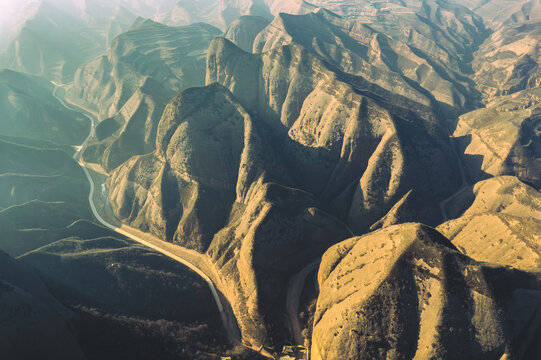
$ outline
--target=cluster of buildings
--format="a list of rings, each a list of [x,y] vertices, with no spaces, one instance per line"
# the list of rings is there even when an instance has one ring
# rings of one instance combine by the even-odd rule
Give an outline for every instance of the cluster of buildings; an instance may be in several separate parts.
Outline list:
[[[279,360],[308,360],[308,353],[306,349],[302,346],[284,346],[281,352],[276,359]],[[232,360],[232,357],[228,356],[222,356],[220,360]],[[260,353],[263,348],[263,346],[260,350]]]
[[[304,347],[300,346],[284,346],[278,358],[280,360],[308,360],[307,351]]]

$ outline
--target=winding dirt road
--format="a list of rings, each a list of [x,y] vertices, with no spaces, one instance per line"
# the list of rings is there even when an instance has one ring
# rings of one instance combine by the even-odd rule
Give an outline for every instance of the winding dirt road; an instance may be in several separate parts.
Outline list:
[[[286,300],[286,308],[288,316],[290,329],[294,341],[296,345],[303,345],[304,341],[301,327],[298,315],[298,310],[300,301],[300,297],[305,284],[306,279],[308,275],[319,267],[322,258],[318,258],[310,263],[299,272],[289,279]]]
[[[321,262],[321,258],[316,258],[297,273],[289,279],[286,296],[286,309],[288,317],[290,330],[295,344],[298,345],[304,345],[304,340],[298,314],[298,310],[300,302],[300,297],[305,285],[306,279],[311,272],[318,269]],[[356,236],[349,227],[344,224],[351,237]]]
[[[203,279],[207,284],[213,296],[229,340],[236,345],[241,345],[242,341],[235,317],[231,308],[224,296],[218,291],[211,277],[216,279],[218,276],[214,268],[202,254],[163,241],[151,235],[123,225],[113,216],[105,191],[96,192],[95,189],[103,187],[103,174],[101,180],[99,175],[91,169],[80,159],[82,151],[92,136],[97,122],[95,118],[83,111],[67,104],[57,93],[61,86],[53,82],[54,88],[53,95],[65,108],[82,114],[89,119],[91,125],[89,133],[81,145],[74,147],[76,151],[72,158],[81,166],[90,186],[88,200],[93,214],[100,224],[108,228],[164,255],[188,267]]]

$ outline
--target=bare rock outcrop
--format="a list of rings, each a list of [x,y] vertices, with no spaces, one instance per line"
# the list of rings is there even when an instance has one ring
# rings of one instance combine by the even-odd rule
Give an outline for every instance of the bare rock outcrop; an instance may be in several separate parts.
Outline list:
[[[320,294],[318,298],[312,342],[312,360],[353,359],[500,358],[534,359],[525,355],[535,345],[541,328],[541,319],[538,314],[541,304],[541,284],[535,276],[512,269],[491,266],[477,262],[463,255],[444,237],[432,228],[414,223],[394,226],[360,237],[350,239],[334,246],[324,255],[319,272]]]
[[[466,114],[460,117],[453,135],[458,145],[463,161],[467,168],[471,179],[475,181],[483,180],[490,176],[511,175],[517,176],[522,180],[537,187],[541,187],[541,87],[509,95],[496,98],[484,108]]]
[[[311,260],[319,256],[331,245],[347,237],[348,233],[344,224],[318,207],[320,202],[311,193],[285,186],[293,183],[261,133],[261,124],[253,119],[224,87],[216,84],[201,88],[187,89],[170,102],[164,113],[157,132],[156,150],[150,154],[133,158],[115,170],[108,181],[113,209],[118,217],[129,224],[168,240],[207,253],[222,279],[221,291],[230,299],[244,339],[255,345],[272,342],[271,337],[280,332],[281,312],[279,304],[284,302],[287,279]]]
[[[411,189],[420,188],[435,198],[441,198],[452,191],[458,179],[453,169],[455,161],[445,139],[445,132],[428,107],[387,91],[360,78],[352,79],[329,69],[327,65],[309,51],[296,44],[280,46],[262,54],[249,55],[224,38],[216,38],[210,46],[208,56],[207,84],[217,82],[227,87],[250,113],[256,114],[268,125],[268,131],[275,134],[278,152],[282,153],[285,166],[297,187],[321,198],[333,212],[345,220],[355,231],[363,231],[382,217]]]
[[[476,260],[511,266],[520,269],[530,271],[538,271],[541,267],[541,203],[541,193],[534,188],[523,183],[515,177],[503,176],[489,179],[478,183],[456,198],[452,207],[462,215],[439,226],[438,230],[452,241],[454,245],[466,254]]]

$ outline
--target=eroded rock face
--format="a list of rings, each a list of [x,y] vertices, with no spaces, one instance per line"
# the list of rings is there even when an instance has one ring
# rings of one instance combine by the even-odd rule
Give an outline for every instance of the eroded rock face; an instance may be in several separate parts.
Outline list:
[[[452,57],[442,55],[442,49],[434,46],[421,46],[422,42],[410,35],[410,41],[377,31],[372,26],[354,18],[346,19],[326,10],[322,9],[312,13],[298,16],[281,14],[266,28],[258,35],[254,43],[254,52],[266,52],[278,46],[296,43],[313,52],[346,73],[361,77],[393,93],[407,97],[422,104],[442,103],[442,110],[453,108],[456,113],[473,106],[472,95],[475,91],[472,83],[467,79],[461,69],[462,62],[456,54]]]
[[[170,99],[180,91],[189,87],[204,85],[204,79],[206,52],[209,42],[221,31],[207,24],[199,24],[183,27],[171,27],[148,20],[139,19],[128,32],[122,34],[114,40],[107,56],[100,57],[78,69],[73,86],[67,92],[67,98],[96,112],[102,121],[96,129],[96,136],[85,150],[83,157],[86,161],[102,165],[106,171],[112,170],[134,155],[146,154],[154,150],[156,130],[164,108]]]
[[[541,323],[537,313],[541,305],[541,285],[535,277],[518,271],[478,263],[459,253],[451,243],[434,229],[418,224],[405,224],[390,227],[364,236],[347,240],[334,246],[324,255],[318,275],[320,287],[312,341],[312,359],[325,359],[480,358],[523,357],[527,349],[537,341]]]
[[[225,89],[216,86],[208,88],[193,88],[185,91],[171,102],[165,110],[157,130],[156,151],[150,154],[132,158],[114,171],[107,184],[111,190],[111,201],[117,216],[130,224],[151,232],[161,238],[180,243],[202,251],[206,250],[214,233],[224,226],[229,208],[236,197],[236,184],[243,150],[245,146],[245,132],[248,136],[246,142],[250,141],[250,117]]]
[[[457,174],[453,172],[454,160],[447,143],[442,138],[444,132],[429,109],[408,99],[388,92],[368,82],[349,78],[349,83],[342,80],[343,75],[332,71],[309,51],[295,44],[277,47],[271,51],[258,55],[247,54],[222,37],[212,42],[208,55],[207,84],[217,82],[229,88],[243,106],[266,122],[269,130],[277,135],[286,168],[298,187],[320,197],[334,213],[346,220],[354,230],[363,231],[378,220],[412,188],[419,187],[437,199],[456,187]]]
[[[486,97],[498,96],[511,94],[524,90],[541,86],[541,79],[539,39],[541,35],[541,6],[538,0],[530,0],[514,2],[496,1],[487,1],[478,11],[487,21],[493,30],[490,38],[486,40],[476,53],[473,63],[473,68],[475,72],[475,80],[479,88]]]
[[[515,177],[503,176],[489,179],[478,183],[470,189],[466,191],[454,201],[453,208],[460,212],[462,216],[438,226],[438,230],[452,241],[454,245],[466,254],[476,260],[511,266],[520,269],[530,271],[539,271],[541,264],[540,254],[541,247],[541,194],[536,189],[525,184]]]
[[[476,181],[485,179],[489,176],[510,175],[518,176],[522,180],[537,187],[541,186],[541,133],[538,129],[541,125],[541,88],[530,89],[512,95],[500,97],[489,103],[486,108],[477,110],[461,116],[453,135],[457,141],[463,161],[468,169],[470,177]]]
[[[331,245],[347,237],[348,233],[340,218],[356,231],[366,231],[413,188],[420,188],[435,199],[442,198],[454,189],[457,182],[453,156],[442,136],[443,132],[430,109],[400,96],[389,93],[367,82],[349,84],[310,52],[295,44],[279,47],[261,55],[247,54],[226,39],[218,38],[210,45],[207,64],[207,87],[187,89],[169,103],[160,121],[156,134],[156,149],[153,153],[134,157],[115,170],[107,181],[114,212],[122,221],[167,240],[207,253],[223,280],[223,293],[230,299],[244,339],[255,345],[263,344],[279,330],[281,310],[288,278]]]
[[[236,204],[231,214],[231,219],[227,226],[216,235],[208,253],[211,259],[217,266],[227,286],[227,295],[234,300],[232,304],[244,338],[253,344],[270,343],[269,336],[274,336],[282,325],[283,307],[287,282],[292,275],[313,259],[323,253],[328,246],[346,238],[349,233],[342,223],[327,213],[317,208],[317,200],[310,194],[276,184],[258,182],[251,187],[248,195],[241,204]]]
[[[475,261],[491,261],[528,270],[536,268],[538,222],[536,209],[529,218],[516,213],[528,207],[516,199],[487,197],[494,185],[472,190],[467,203],[442,202],[457,191],[461,182],[484,179],[489,175],[512,174],[534,185],[539,182],[538,159],[537,88],[489,101],[487,107],[460,117],[454,136],[470,176],[460,180],[456,155],[447,141],[449,120],[479,104],[480,96],[470,67],[472,53],[487,34],[480,18],[465,7],[442,1],[392,3],[345,1],[339,4],[316,1],[338,11],[342,17],[325,10],[297,11],[306,15],[280,15],[263,30],[264,18],[244,17],[232,23],[224,37],[208,42],[205,87],[187,89],[170,101],[158,122],[158,106],[146,100],[158,93],[159,76],[145,78],[144,86],[132,93],[118,90],[125,102],[120,111],[127,118],[152,111],[152,116],[129,122],[115,115],[101,123],[96,132],[105,139],[116,138],[114,146],[97,142],[93,152],[108,154],[102,164],[113,171],[107,184],[115,213],[123,222],[167,240],[205,253],[216,271],[217,285],[230,302],[244,340],[251,345],[282,345],[284,333],[283,307],[288,279],[334,244],[351,235],[347,227],[360,234],[382,227],[380,231],[347,241],[326,253],[320,272],[321,292],[314,330],[312,354],[316,359],[383,358],[449,358],[522,356],[540,329],[533,315],[540,305],[539,282],[526,274],[480,264]],[[251,1],[225,1],[219,8],[212,0],[194,3],[181,2],[177,8],[180,19],[193,17],[190,6],[212,9],[206,14],[224,25],[242,13],[254,14]],[[463,255],[442,235],[424,225],[401,224],[413,221],[437,225],[445,215],[460,216],[473,201],[472,209],[440,228],[471,259]],[[278,2],[260,1],[265,16],[279,8]],[[511,240],[500,247],[491,235],[490,231],[500,232]],[[135,156],[126,161],[117,157],[120,148]],[[495,192],[524,191],[516,183]],[[141,140],[135,145],[126,145],[132,137]],[[525,236],[513,235],[522,228]],[[487,248],[497,250],[487,257]],[[129,45],[120,49],[131,54]],[[169,82],[178,81],[164,73]]]
[[[161,237],[208,254],[220,274],[224,284],[223,291],[231,302],[244,339],[254,344],[264,343],[269,333],[275,331],[281,317],[280,304],[284,301],[287,278],[312,259],[321,255],[328,246],[345,238],[347,234],[345,224],[318,208],[319,202],[313,195],[303,191],[283,186],[292,182],[262,135],[260,126],[233,97],[229,91],[217,84],[202,88],[194,88],[184,91],[169,104],[164,113],[157,132],[156,151],[151,154],[133,158],[114,171],[108,182],[113,207],[116,215],[125,222]]]

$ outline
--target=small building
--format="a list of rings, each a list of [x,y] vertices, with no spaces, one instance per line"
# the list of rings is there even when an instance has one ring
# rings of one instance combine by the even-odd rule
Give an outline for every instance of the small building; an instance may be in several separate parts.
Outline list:
[[[284,346],[282,350],[282,351],[278,357],[279,360],[303,360],[307,359],[307,350],[302,346]]]
[[[296,360],[295,347],[293,346],[284,346],[281,353],[280,354],[278,359],[281,360]]]

